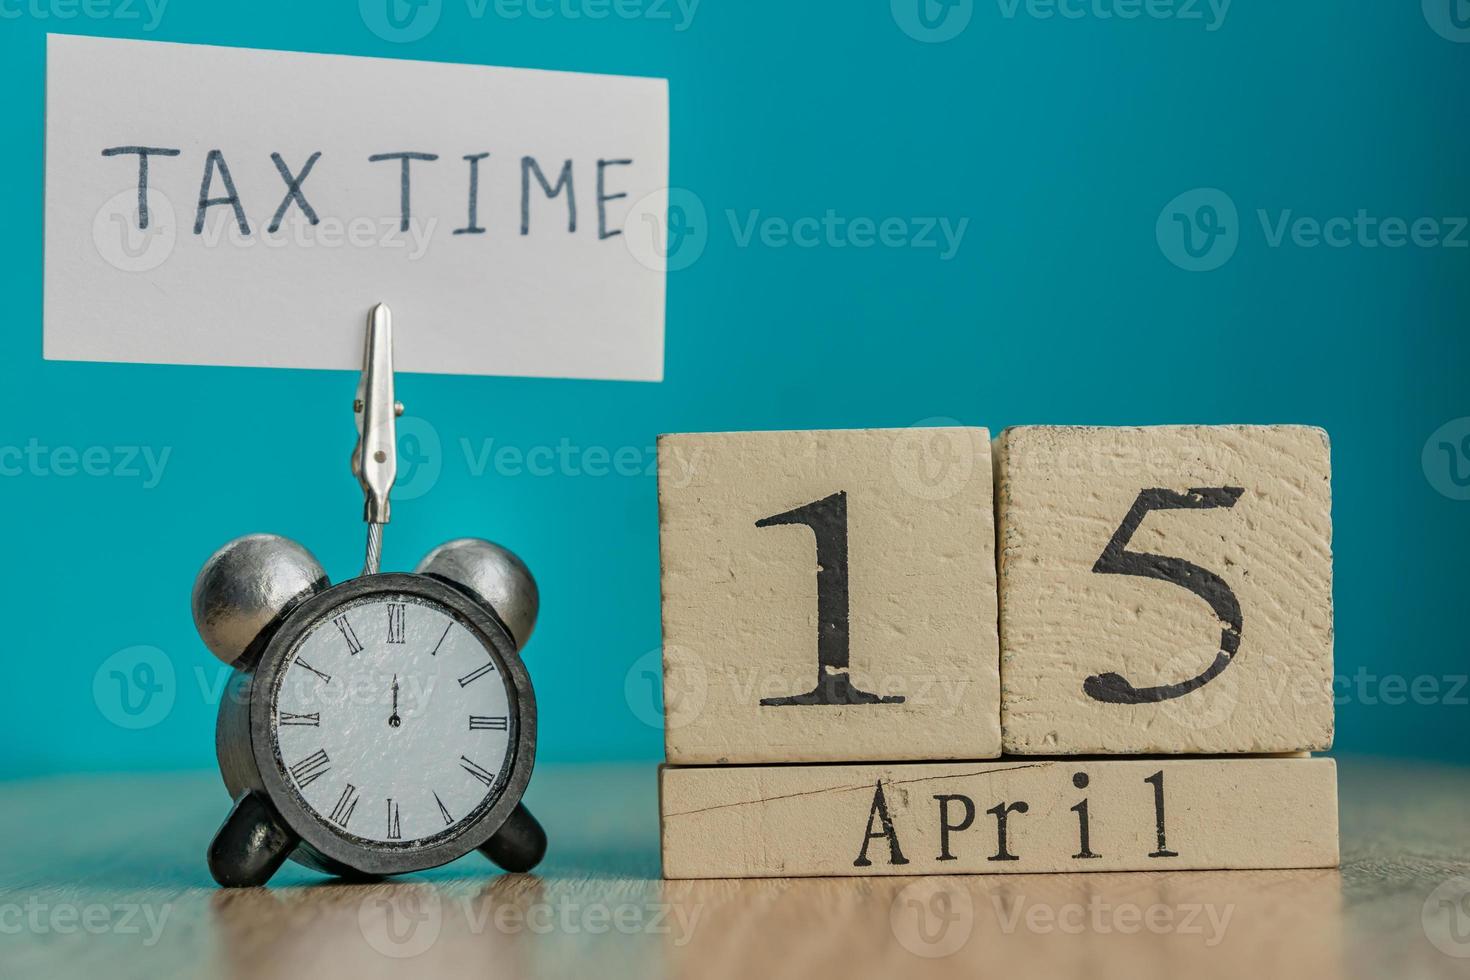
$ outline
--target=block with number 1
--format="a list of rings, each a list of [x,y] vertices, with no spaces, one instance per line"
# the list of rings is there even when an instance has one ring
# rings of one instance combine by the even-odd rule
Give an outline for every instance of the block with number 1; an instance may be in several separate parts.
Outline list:
[[[984,429],[960,427],[669,435],[658,440],[666,756],[672,765],[991,758],[1000,754],[998,646],[990,442]]]

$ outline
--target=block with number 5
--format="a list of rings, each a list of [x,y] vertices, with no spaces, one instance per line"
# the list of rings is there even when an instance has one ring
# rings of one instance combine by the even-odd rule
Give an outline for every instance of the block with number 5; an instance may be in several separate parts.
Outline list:
[[[988,433],[975,427],[667,435],[658,442],[666,755],[672,764],[971,759],[996,757],[1000,752],[998,652],[991,453]]]
[[[1327,749],[1333,732],[1330,465],[1326,432],[1306,426],[1173,426],[1118,428],[1036,426],[1006,429],[997,441],[996,495],[1001,623],[1002,718],[1006,753],[1042,755],[1224,753],[1278,753]]]

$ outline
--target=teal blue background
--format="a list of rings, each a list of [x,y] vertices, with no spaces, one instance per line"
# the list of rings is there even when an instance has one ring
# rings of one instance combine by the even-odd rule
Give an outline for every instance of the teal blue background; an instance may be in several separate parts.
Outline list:
[[[1431,31],[1417,3],[1328,0],[1235,4],[1215,32],[1196,21],[1006,18],[995,2],[976,3],[970,25],[947,44],[920,43],[898,27],[887,3],[703,0],[686,31],[669,20],[472,17],[463,0],[444,0],[440,23],[420,41],[393,44],[368,30],[355,2],[171,0],[156,31],[135,20],[22,16],[0,19],[0,190],[7,206],[0,241],[0,446],[148,446],[171,451],[163,480],[29,474],[0,478],[5,745],[0,774],[213,766],[214,663],[195,638],[187,606],[193,573],[217,544],[248,530],[272,530],[308,543],[336,578],[354,574],[361,559],[360,496],[345,463],[354,438],[345,408],[356,378],[345,373],[60,363],[41,360],[45,31],[669,77],[673,184],[695,193],[707,211],[704,254],[669,278],[666,381],[652,384],[403,375],[398,394],[440,436],[442,473],[430,493],[396,506],[386,565],[405,568],[441,539],[471,533],[497,538],[524,555],[543,586],[543,621],[527,653],[542,707],[543,760],[659,759],[662,734],[624,694],[630,669],[660,642],[656,499],[652,476],[472,476],[459,440],[515,446],[635,447],[646,454],[659,431],[908,425],[935,416],[997,428],[1014,423],[1308,422],[1328,428],[1334,448],[1338,673],[1453,679],[1467,673],[1465,557],[1470,505],[1437,492],[1420,460],[1425,441],[1440,424],[1470,414],[1467,248],[1269,247],[1255,212],[1416,217],[1470,215],[1470,131],[1464,119],[1470,50]],[[920,248],[739,247],[729,216],[821,217],[829,207],[842,216],[970,219],[957,256]],[[1337,750],[1463,759],[1470,708],[1460,703],[1380,704],[1352,695],[1339,708]],[[1222,188],[1240,209],[1239,250],[1217,271],[1184,272],[1162,254],[1154,223],[1168,200],[1197,186]],[[92,685],[104,660],[132,645],[157,647],[175,670],[172,708],[137,731],[112,724]]]

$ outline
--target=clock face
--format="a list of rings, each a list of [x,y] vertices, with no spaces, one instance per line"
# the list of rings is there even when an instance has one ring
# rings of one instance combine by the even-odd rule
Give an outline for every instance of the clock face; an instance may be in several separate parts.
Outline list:
[[[467,828],[499,795],[509,769],[517,727],[507,681],[497,658],[470,628],[446,607],[429,598],[403,593],[378,593],[336,605],[311,625],[287,654],[272,694],[270,721],[278,769],[310,813],[337,835],[376,845],[410,848],[434,843]]]

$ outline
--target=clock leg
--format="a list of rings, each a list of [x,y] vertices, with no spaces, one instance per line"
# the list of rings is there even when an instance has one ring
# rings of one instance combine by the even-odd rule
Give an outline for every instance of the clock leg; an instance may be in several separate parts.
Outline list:
[[[209,846],[207,857],[209,869],[216,882],[223,887],[243,887],[263,885],[273,876],[298,843],[297,837],[283,826],[265,799],[253,791],[248,791],[239,798]]]
[[[547,847],[547,837],[540,824],[523,804],[518,804],[504,824],[479,850],[496,865],[509,872],[528,872],[538,864],[544,855]]]

